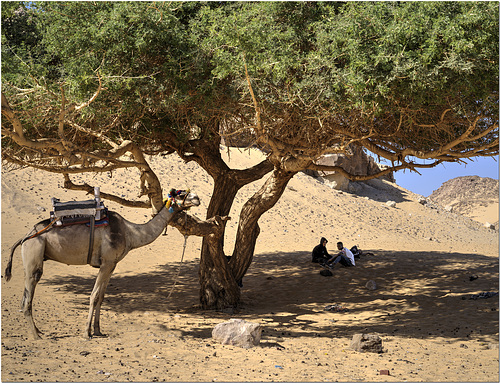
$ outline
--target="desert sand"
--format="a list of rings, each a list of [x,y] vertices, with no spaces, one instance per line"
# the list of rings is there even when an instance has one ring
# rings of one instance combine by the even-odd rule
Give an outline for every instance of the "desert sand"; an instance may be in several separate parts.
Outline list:
[[[174,227],[147,247],[133,251],[117,266],[108,287],[101,315],[101,327],[107,337],[84,338],[89,297],[97,272],[95,268],[47,262],[34,299],[34,319],[44,336],[42,340],[31,341],[23,315],[19,310],[24,287],[21,250],[15,252],[12,280],[7,283],[3,277],[11,245],[30,230],[36,222],[49,217],[51,196],[63,201],[88,199],[84,193],[62,189],[62,177],[31,169],[14,170],[2,169],[2,298],[1,381],[187,381],[406,381],[497,382],[499,378],[498,337],[498,297],[474,300],[469,297],[482,292],[498,292],[498,231],[486,228],[479,222],[448,212],[438,206],[422,205],[415,194],[387,181],[373,181],[357,188],[357,195],[337,191],[302,173],[293,178],[279,203],[259,220],[261,229],[253,262],[243,282],[241,307],[233,314],[201,310],[198,306],[198,268],[201,238],[188,237],[182,264],[184,238]],[[190,188],[200,196],[202,205],[189,212],[204,220],[213,182],[195,163],[185,164],[175,155],[149,159],[165,187]],[[332,254],[338,239],[349,247],[356,245],[374,256],[363,256],[353,268],[336,268],[332,277],[321,277],[319,265],[311,263],[311,251],[323,235],[329,240],[328,248]],[[235,317],[261,324],[264,329],[259,346],[248,349],[219,344],[210,337],[215,325]],[[137,172],[130,169],[107,174],[79,176],[75,181],[85,181],[106,191],[134,199],[139,191]],[[244,188],[235,200],[227,230],[225,253],[231,255],[240,208],[263,181]],[[384,353],[359,353],[348,347],[355,333],[378,334],[383,340]],[[235,169],[256,163],[262,155],[254,151],[232,150],[224,155]],[[150,220],[150,211],[130,209],[106,201],[106,205],[134,223]],[[326,305],[341,304],[348,312],[325,311]],[[378,285],[375,291],[364,287],[371,279]],[[386,201],[396,201],[396,207],[387,206]]]

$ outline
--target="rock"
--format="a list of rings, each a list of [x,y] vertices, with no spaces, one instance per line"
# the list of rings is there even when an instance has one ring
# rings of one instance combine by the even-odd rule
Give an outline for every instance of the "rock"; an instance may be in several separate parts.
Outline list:
[[[453,206],[449,205],[448,205],[444,208],[447,212],[451,212],[449,213],[453,212]]]
[[[421,196],[418,198],[418,202],[423,205],[427,204],[427,199],[425,197]]]
[[[486,348],[492,350],[497,350],[499,349],[499,345],[495,343],[488,343]]]
[[[378,335],[372,334],[355,334],[351,341],[350,348],[356,351],[361,352],[370,352],[381,353],[383,352],[382,343],[382,339]]]
[[[332,166],[339,166],[351,174],[364,175],[374,175],[387,168],[383,165],[377,164],[373,158],[365,153],[362,147],[358,146],[352,146],[350,148],[351,154],[342,154],[336,153],[330,154],[326,154],[319,158],[315,163],[319,165]],[[324,171],[306,170],[305,173],[316,178],[322,179],[324,183],[334,189],[346,191],[349,191],[350,181],[340,173],[333,171]],[[393,172],[380,177],[391,182],[395,182]]]
[[[488,222],[486,222],[484,223],[484,227],[485,227],[489,229],[495,229],[495,226],[492,224]]]
[[[377,289],[377,285],[375,281],[371,280],[367,282],[365,286],[368,290],[375,290]]]
[[[324,269],[320,271],[320,275],[325,276],[333,276],[333,274],[330,270]]]
[[[260,342],[262,330],[262,326],[259,324],[248,322],[241,319],[232,319],[228,322],[221,323],[215,326],[212,332],[212,336],[214,339],[222,344],[227,344],[245,348],[250,348],[259,344]]]
[[[392,208],[396,207],[396,202],[394,201],[387,201],[386,204],[388,207],[392,207]]]

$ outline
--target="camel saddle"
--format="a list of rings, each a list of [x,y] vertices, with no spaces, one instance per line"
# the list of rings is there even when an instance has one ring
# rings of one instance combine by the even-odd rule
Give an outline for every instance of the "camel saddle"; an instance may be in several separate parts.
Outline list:
[[[107,216],[107,210],[104,206],[103,202],[95,200],[60,202],[60,200],[56,198],[52,198],[52,203],[53,209],[50,214],[52,220],[56,219],[55,226],[64,226],[76,224],[88,224],[93,220],[96,225],[105,224]]]
[[[107,217],[107,210],[99,197],[92,200],[80,201],[60,202],[60,200],[52,197],[52,203],[53,209],[50,214],[52,222],[55,220],[55,227],[61,227],[78,224],[85,224],[90,227],[89,248],[88,250],[87,263],[91,264],[93,250],[94,236],[94,231],[96,226],[104,226],[109,224]]]

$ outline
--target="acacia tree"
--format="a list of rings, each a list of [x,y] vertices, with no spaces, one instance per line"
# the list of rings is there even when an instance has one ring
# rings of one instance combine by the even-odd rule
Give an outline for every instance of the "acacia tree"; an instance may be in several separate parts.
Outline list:
[[[110,194],[102,196],[130,206],[161,207],[162,189],[143,155],[177,152],[185,161],[197,161],[215,181],[205,221],[181,214],[171,224],[186,234],[204,236],[200,264],[200,302],[204,308],[236,307],[241,297],[238,285],[251,263],[259,230],[258,219],[278,201],[291,177],[304,169],[335,170],[356,181],[381,176],[350,174],[339,167],[327,168],[314,163],[325,153],[348,153],[355,144],[393,162],[385,172],[434,166],[442,162],[498,154],[498,7],[493,3],[319,3],[315,2],[199,3],[48,3],[42,5],[38,26],[46,56],[22,68],[29,70],[19,77],[12,68],[2,90],[2,159],[63,174],[68,188],[91,190],[91,185],[75,185],[70,174],[87,171],[108,171],[129,165],[141,169],[141,192],[150,198],[145,202],[126,201]],[[254,167],[242,170],[230,169],[220,156],[220,137],[245,134],[252,144],[268,152],[267,159]],[[239,188],[268,174],[265,185],[246,202],[240,214],[235,248],[229,263],[223,249],[225,222]]]

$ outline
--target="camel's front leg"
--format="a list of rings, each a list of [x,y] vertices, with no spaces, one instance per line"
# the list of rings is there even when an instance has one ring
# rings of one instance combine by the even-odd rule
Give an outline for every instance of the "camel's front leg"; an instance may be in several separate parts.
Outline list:
[[[93,290],[91,294],[90,301],[89,315],[87,320],[85,332],[90,339],[92,337],[91,328],[92,318],[94,315],[94,336],[102,336],[100,329],[100,311],[101,305],[103,301],[105,292],[111,276],[115,268],[116,264],[105,264],[100,267]]]

